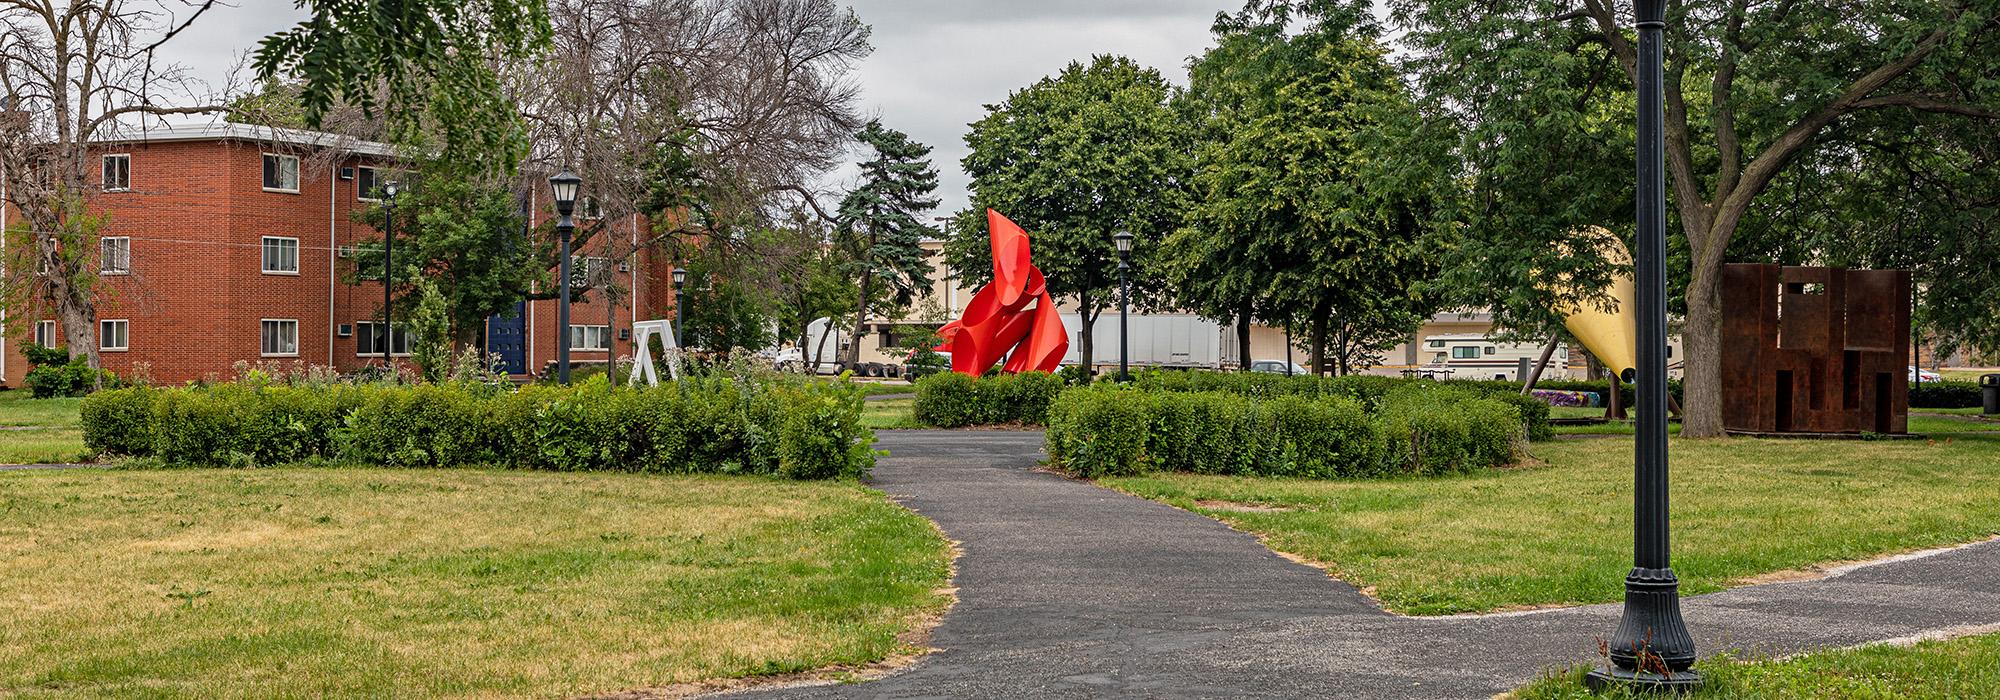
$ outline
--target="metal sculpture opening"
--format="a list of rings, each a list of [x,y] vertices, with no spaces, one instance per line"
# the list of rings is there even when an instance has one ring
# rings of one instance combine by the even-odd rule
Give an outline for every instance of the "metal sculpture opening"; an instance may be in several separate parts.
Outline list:
[[[1031,261],[1028,233],[998,212],[988,209],[994,275],[991,281],[973,296],[960,319],[947,324],[938,331],[943,342],[936,350],[950,353],[953,372],[979,377],[1005,357],[1003,372],[1056,371],[1068,349],[1068,335],[1042,272]]]

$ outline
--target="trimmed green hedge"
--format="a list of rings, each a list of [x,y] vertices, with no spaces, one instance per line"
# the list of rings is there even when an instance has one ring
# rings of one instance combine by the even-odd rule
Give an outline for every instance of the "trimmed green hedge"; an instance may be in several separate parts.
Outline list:
[[[1440,381],[1366,375],[1351,375],[1338,377],[1290,376],[1262,373],[1195,371],[1150,371],[1135,377],[1132,385],[1143,391],[1186,393],[1191,392],[1220,391],[1256,397],[1302,396],[1311,398],[1326,397],[1345,397],[1357,400],[1371,413],[1378,411],[1388,395],[1409,386],[1435,386],[1456,387],[1483,398],[1488,398],[1515,406],[1532,441],[1554,440],[1555,434],[1549,421],[1551,412],[1547,403],[1533,397],[1520,395],[1520,383],[1458,380]],[[1563,390],[1607,392],[1607,382],[1540,382],[1537,387]]]
[[[924,377],[915,383],[914,418],[921,424],[946,428],[980,425],[1011,424],[1046,425],[1050,405],[1064,389],[1066,383],[1060,377],[1046,373],[999,374],[978,378],[952,372],[943,372]]]
[[[1909,388],[1909,403],[1912,408],[1971,408],[1983,406],[1982,390],[1976,382],[1968,381],[1938,381],[1934,382],[1912,383]]]
[[[1522,418],[1513,404],[1456,389],[1413,386],[1385,393],[1372,418],[1359,399],[1337,395],[1256,397],[1225,391],[1148,391],[1113,385],[1098,385],[1065,391],[1050,408],[1046,444],[1053,461],[1082,476],[1128,475],[1157,470],[1242,475],[1336,478],[1459,472],[1508,465],[1518,460],[1525,436]]]
[[[862,393],[848,385],[801,381],[749,381],[723,378],[689,379],[649,389],[616,388],[600,377],[573,387],[531,385],[516,391],[484,385],[385,385],[261,386],[234,384],[168,389],[137,388],[100,392],[82,401],[84,443],[100,453],[151,456],[168,465],[258,466],[319,459],[394,466],[442,466],[488,464],[530,469],[697,473],[759,473],[806,479],[858,477],[874,465],[873,434],[861,425]]]

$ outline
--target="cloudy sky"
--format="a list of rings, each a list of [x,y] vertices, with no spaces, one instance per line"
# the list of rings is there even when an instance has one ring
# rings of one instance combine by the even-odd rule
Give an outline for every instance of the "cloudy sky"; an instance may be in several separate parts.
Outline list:
[[[957,165],[965,153],[963,137],[968,124],[984,115],[983,106],[1004,100],[1008,93],[1093,54],[1116,53],[1157,68],[1171,81],[1185,85],[1187,60],[1209,45],[1208,29],[1217,11],[1239,9],[1242,0],[848,0],[865,23],[872,25],[875,51],[857,70],[867,113],[933,147],[941,178],[942,215],[965,205],[967,180]],[[255,39],[290,26],[303,16],[288,0],[239,0],[236,7],[219,7],[171,46],[175,58],[218,87]],[[842,182],[851,175],[845,171],[830,174],[830,182]]]

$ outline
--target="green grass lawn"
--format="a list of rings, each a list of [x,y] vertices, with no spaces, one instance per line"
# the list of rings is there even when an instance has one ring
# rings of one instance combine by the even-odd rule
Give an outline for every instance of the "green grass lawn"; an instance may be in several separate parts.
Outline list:
[[[1104,485],[1204,513],[1265,537],[1271,548],[1325,564],[1335,576],[1371,591],[1395,612],[1426,615],[1617,601],[1622,596],[1622,578],[1631,565],[1632,442],[1605,438],[1536,443],[1530,451],[1541,464],[1447,478],[1376,481],[1320,481],[1165,474],[1103,480]],[[1969,542],[2000,533],[2000,433],[1964,433],[1947,440],[1847,441],[1735,439],[1673,442],[1674,563],[1687,595],[1716,591],[1753,576],[1896,552]],[[1272,506],[1280,510],[1206,507],[1238,503]]]
[[[916,422],[913,415],[914,399],[888,399],[890,400],[870,401],[863,406],[862,424],[871,429],[914,429],[923,427]]]
[[[1783,660],[1735,661],[1719,657],[1697,665],[1705,680],[1702,690],[1684,697],[1697,699],[1804,700],[1819,698],[1894,698],[1906,700],[1952,700],[2000,697],[2000,634],[1920,643],[1913,646],[1872,645],[1853,649],[1814,653]],[[1654,698],[1663,696],[1625,692],[1594,694],[1583,688],[1582,677],[1587,668],[1549,676],[1515,692],[1514,700],[1579,700],[1602,697]]]
[[[80,459],[84,450],[78,412],[81,399],[68,398],[50,399],[34,399],[27,390],[0,391],[0,464],[32,464],[74,462]]]
[[[1986,369],[1954,369],[1940,370],[1939,374],[1946,380],[1976,382],[1985,374],[2000,373],[2000,368],[1988,368]]]
[[[258,470],[85,470],[0,473],[0,693],[3,697],[574,697],[714,678],[782,673],[871,662],[912,650],[898,635],[937,615],[948,603],[949,546],[929,522],[855,483],[778,481],[759,478],[439,470],[281,468]]]

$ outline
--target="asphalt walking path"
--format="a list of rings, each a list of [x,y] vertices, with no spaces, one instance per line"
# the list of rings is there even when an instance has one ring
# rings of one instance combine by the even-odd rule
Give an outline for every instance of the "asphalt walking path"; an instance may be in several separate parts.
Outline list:
[[[1484,698],[1517,686],[1545,669],[1590,662],[1618,619],[1616,604],[1469,618],[1407,618],[1388,614],[1351,586],[1271,553],[1255,539],[1202,516],[1033,469],[1042,458],[1040,433],[884,431],[880,445],[891,453],[874,472],[873,484],[936,522],[963,548],[956,579],[959,601],[934,632],[930,644],[940,649],[900,673],[869,682],[737,693],[758,698],[970,698],[1201,697]],[[2000,624],[2000,541],[1929,556],[1855,569],[1824,580],[1745,587],[1686,600],[1685,615],[1703,654],[1729,650],[1779,654]]]

